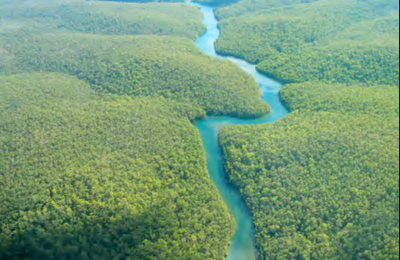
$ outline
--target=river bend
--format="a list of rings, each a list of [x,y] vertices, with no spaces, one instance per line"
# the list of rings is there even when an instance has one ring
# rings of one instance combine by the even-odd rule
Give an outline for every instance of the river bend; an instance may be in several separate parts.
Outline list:
[[[211,117],[199,121],[195,124],[199,131],[207,154],[208,162],[208,168],[211,178],[216,185],[228,207],[230,212],[234,216],[236,223],[236,230],[231,242],[231,245],[227,260],[253,260],[257,259],[255,245],[255,234],[252,216],[238,191],[230,185],[228,178],[224,170],[224,160],[218,138],[221,127],[229,125],[261,124],[266,123],[271,123],[286,116],[289,112],[282,103],[279,96],[279,91],[283,85],[263,75],[256,70],[256,66],[249,63],[243,60],[230,57],[224,57],[217,54],[215,48],[215,43],[220,35],[220,31],[218,28],[218,22],[215,16],[213,7],[203,5],[191,2],[190,4],[200,7],[204,17],[203,22],[208,30],[196,41],[196,45],[204,52],[210,56],[217,58],[229,60],[254,77],[260,87],[262,94],[262,99],[271,106],[271,113],[266,117],[253,120],[246,120],[230,117]]]

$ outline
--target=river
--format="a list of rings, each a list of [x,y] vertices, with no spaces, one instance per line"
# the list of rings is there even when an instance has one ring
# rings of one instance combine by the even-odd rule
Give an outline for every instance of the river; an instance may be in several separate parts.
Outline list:
[[[204,52],[212,57],[229,60],[254,77],[262,92],[262,97],[271,107],[271,113],[266,117],[254,120],[245,120],[229,117],[210,117],[206,119],[198,121],[196,125],[201,135],[208,158],[208,168],[211,178],[218,188],[231,213],[234,217],[236,221],[236,232],[232,238],[231,245],[227,260],[255,260],[257,257],[255,246],[255,232],[251,213],[237,190],[230,185],[223,166],[224,160],[218,138],[221,127],[229,125],[261,124],[266,123],[271,123],[286,116],[289,112],[282,103],[279,96],[279,91],[283,85],[263,75],[256,70],[256,66],[248,63],[246,61],[230,57],[224,57],[217,54],[214,45],[220,34],[213,7],[198,4],[191,2],[190,4],[200,7],[204,17],[203,23],[207,26],[207,31],[196,41],[196,45]]]

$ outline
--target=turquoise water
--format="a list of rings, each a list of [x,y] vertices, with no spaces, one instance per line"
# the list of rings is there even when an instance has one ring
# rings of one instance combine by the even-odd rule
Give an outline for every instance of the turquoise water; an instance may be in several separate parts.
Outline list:
[[[196,126],[200,132],[208,158],[208,168],[211,178],[218,188],[236,222],[237,226],[235,234],[232,239],[228,260],[254,260],[258,257],[255,248],[255,236],[254,227],[251,214],[237,190],[232,187],[229,183],[223,167],[223,158],[221,149],[218,140],[218,135],[221,127],[229,125],[259,124],[264,123],[271,123],[286,116],[289,112],[282,104],[279,97],[279,90],[283,85],[257,72],[255,65],[250,64],[242,60],[230,57],[224,57],[217,55],[214,44],[220,35],[220,32],[217,26],[218,22],[215,16],[213,7],[206,6],[195,3],[189,3],[201,7],[204,17],[203,23],[207,26],[207,32],[196,41],[196,45],[207,54],[213,57],[229,60],[254,77],[262,91],[262,99],[270,104],[272,111],[268,117],[252,120],[245,120],[229,117],[211,117],[197,122]]]

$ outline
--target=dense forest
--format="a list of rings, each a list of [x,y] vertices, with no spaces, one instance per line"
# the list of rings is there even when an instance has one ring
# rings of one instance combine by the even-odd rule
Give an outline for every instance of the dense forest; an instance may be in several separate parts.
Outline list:
[[[168,38],[156,36],[97,36],[82,34],[49,34],[26,38],[22,43],[19,36],[11,45],[12,38],[8,38],[4,48],[9,52],[13,53],[13,58],[10,62],[9,68],[2,71],[40,71],[61,72],[73,75],[90,83],[95,90],[116,94],[158,96],[163,96],[170,99],[197,104],[204,109],[211,115],[218,115],[223,114],[244,117],[257,117],[267,114],[269,107],[260,99],[260,92],[253,78],[247,75],[234,65],[225,61],[215,60],[200,53],[191,41],[178,38]]]
[[[262,260],[284,259],[353,260],[399,260],[399,87],[399,28],[398,1],[371,0],[367,1],[318,0],[314,1],[291,0],[287,1],[243,0],[235,4],[217,9],[222,34],[217,43],[217,50],[222,54],[237,56],[257,64],[259,70],[283,82],[295,82],[285,86],[280,93],[282,101],[292,112],[287,118],[271,125],[225,127],[220,134],[220,141],[225,157],[225,169],[231,181],[239,190],[253,214],[256,228],[256,244]]]
[[[134,98],[104,95],[98,96],[88,84],[68,75],[40,73],[0,77],[0,146],[2,152],[0,158],[0,259],[14,260],[21,259],[164,259],[187,260],[224,259],[223,254],[227,251],[233,224],[224,204],[206,171],[206,159],[199,135],[191,121],[205,116],[205,112],[190,105],[169,101],[163,98]]]
[[[224,260],[235,224],[207,171],[206,157],[199,134],[192,123],[199,118],[224,115],[246,118],[264,117],[271,109],[262,99],[255,80],[230,62],[209,57],[199,51],[193,42],[205,30],[199,8],[173,0],[86,1],[82,0],[1,0],[0,8],[0,260],[74,259],[189,260]],[[222,34],[217,43],[217,52],[235,56],[257,64],[257,68],[264,73],[289,84],[282,89],[281,99],[293,114],[272,125],[224,127],[219,140],[225,156],[225,168],[233,185],[238,188],[254,216],[257,249],[261,260],[399,260],[399,111],[399,2],[391,0],[199,0],[215,6]]]
[[[4,27],[19,28],[27,27],[32,30],[40,31],[36,28],[46,26],[47,33],[51,28],[56,29],[67,29],[75,31],[97,34],[120,35],[138,35],[142,34],[151,35],[170,35],[186,37],[192,39],[196,39],[199,34],[203,32],[205,28],[201,23],[202,17],[200,12],[191,6],[183,4],[168,4],[162,3],[140,4],[113,3],[103,2],[90,2],[78,0],[74,0],[70,1],[62,0],[49,1],[45,0],[32,0],[26,1],[19,0],[0,3],[1,12],[0,13],[1,22],[9,25]]]
[[[283,120],[271,125],[227,127],[222,130],[220,141],[226,157],[226,169],[233,184],[237,186],[253,213],[257,234],[256,241],[260,254],[260,259],[337,259],[394,260],[399,258],[399,91],[397,87],[377,86],[369,88],[354,86],[332,85],[320,83],[307,83],[286,86],[281,95],[288,107],[292,110],[292,114]]]
[[[284,87],[280,93],[282,100],[290,110],[309,111],[339,112],[356,114],[372,114],[386,116],[399,115],[399,100],[395,97],[399,97],[399,88],[383,85],[370,87],[356,86],[351,86],[336,84],[312,83],[303,83],[299,84],[291,84]]]
[[[230,63],[209,58],[198,51],[192,41],[204,31],[200,12],[197,8],[181,4],[132,4],[68,1],[1,1],[0,9],[0,187],[0,260],[33,259],[128,259],[223,260],[228,249],[231,236],[234,230],[234,222],[206,170],[206,157],[198,132],[191,122],[208,114],[229,114],[245,117],[255,117],[268,113],[269,107],[260,99],[260,93],[254,80]]]
[[[107,28],[95,15],[93,20],[75,14],[71,14],[75,19],[66,19],[70,24],[63,24],[63,30],[45,28],[46,22],[38,21],[42,27],[36,25],[32,30],[25,28],[7,31],[0,35],[0,49],[5,57],[0,66],[0,74],[43,71],[67,73],[90,83],[96,91],[136,96],[162,96],[170,99],[197,104],[211,115],[229,115],[247,118],[258,117],[269,113],[269,107],[260,99],[260,92],[254,79],[229,62],[212,59],[200,52],[190,39],[180,38],[183,32],[198,35],[202,32],[201,13],[194,7],[187,7],[180,4],[165,7],[156,5],[134,5],[130,8],[145,16],[144,8],[155,16],[154,24],[149,20],[145,21],[147,28],[158,28],[164,17],[178,19],[187,21],[187,25],[191,25],[192,30],[186,31],[185,25],[180,27],[166,24],[174,37],[150,36],[151,31],[142,36],[95,35],[86,33],[70,32],[74,28],[82,31],[96,33],[96,26]],[[122,3],[90,3],[78,2],[62,6],[58,5],[52,9],[66,8],[75,12],[85,14],[87,8],[116,14],[120,17],[129,17],[133,13],[127,8],[124,12],[120,12]],[[182,9],[190,9],[182,18],[179,12],[186,12]],[[37,10],[47,9],[38,4]],[[177,10],[176,15],[168,9]],[[104,33],[114,34],[108,29]],[[58,14],[64,15],[66,13],[54,11]],[[122,29],[121,33],[130,33]],[[164,16],[157,16],[162,11]],[[109,25],[115,29],[119,28]],[[195,12],[195,16],[190,15]]]
[[[269,1],[261,0],[240,0],[231,5],[225,6],[218,6],[216,13],[217,17],[222,20],[223,19],[235,17],[243,15],[250,13],[254,13],[258,11],[272,9],[272,8],[288,6],[311,3],[316,2],[322,0],[267,0]],[[217,2],[219,0],[213,0]]]
[[[355,0],[285,1],[245,1],[233,5],[218,9],[217,14],[221,20],[220,25],[222,34],[217,43],[217,51],[222,54],[237,56],[258,64],[257,68],[268,75],[285,82],[326,81],[338,83],[357,83],[362,82],[369,85],[382,84],[395,85],[399,83],[399,12],[399,2],[394,0],[381,0],[359,1]]]

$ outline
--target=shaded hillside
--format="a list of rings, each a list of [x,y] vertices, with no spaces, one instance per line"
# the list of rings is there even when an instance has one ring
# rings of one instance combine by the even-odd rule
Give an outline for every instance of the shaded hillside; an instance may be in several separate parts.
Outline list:
[[[233,223],[206,170],[206,159],[199,135],[190,120],[205,116],[204,112],[189,105],[172,102],[162,98],[131,98],[105,95],[99,96],[91,90],[88,84],[65,74],[29,74],[0,77],[0,151],[0,249],[0,259],[114,259],[118,258],[129,259],[222,260],[230,239]]]

